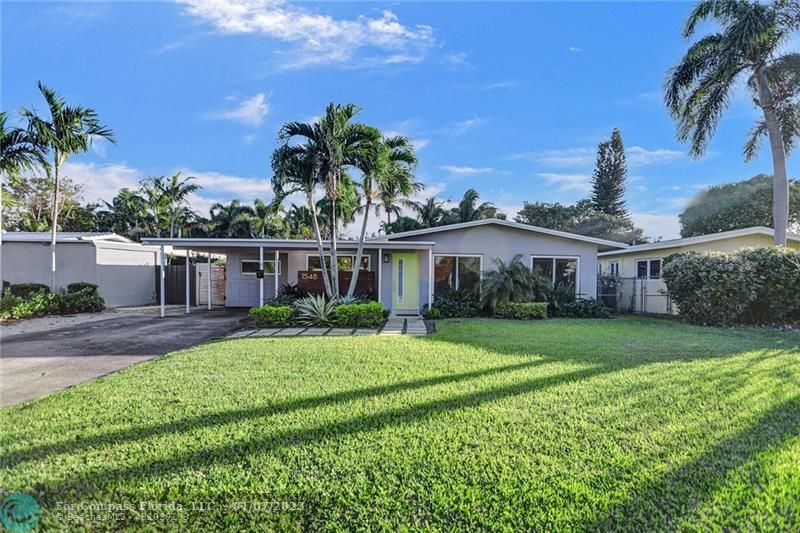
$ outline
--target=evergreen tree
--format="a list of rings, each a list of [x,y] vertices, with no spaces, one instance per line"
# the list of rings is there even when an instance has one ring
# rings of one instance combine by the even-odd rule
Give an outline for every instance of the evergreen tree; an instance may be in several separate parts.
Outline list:
[[[616,127],[612,133],[610,140],[602,142],[598,146],[597,160],[592,182],[593,190],[590,198],[592,206],[596,211],[610,215],[627,219],[628,215],[624,202],[625,184],[627,169],[623,142],[619,131]]]

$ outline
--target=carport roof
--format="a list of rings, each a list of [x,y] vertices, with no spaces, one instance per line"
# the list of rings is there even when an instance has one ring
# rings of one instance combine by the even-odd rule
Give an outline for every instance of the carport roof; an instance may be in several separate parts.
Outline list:
[[[249,239],[227,238],[146,238],[141,240],[145,244],[171,246],[175,248],[199,251],[219,251],[224,249],[245,248],[257,248],[261,247],[280,250],[303,249],[317,249],[317,244],[316,240],[298,239]],[[435,243],[427,241],[399,241],[395,242],[383,241],[366,241],[363,248],[368,250],[387,249],[431,249]],[[337,242],[337,249],[355,250],[358,246],[358,241],[350,240],[341,240]],[[330,249],[330,241],[322,241],[325,249]]]

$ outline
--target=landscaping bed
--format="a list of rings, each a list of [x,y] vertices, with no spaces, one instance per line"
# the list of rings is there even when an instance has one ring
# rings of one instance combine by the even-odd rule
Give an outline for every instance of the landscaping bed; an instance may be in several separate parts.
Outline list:
[[[659,319],[623,317],[612,321],[555,319],[540,321],[469,319],[437,321],[437,334],[428,337],[250,338],[221,341],[202,345],[0,412],[0,486],[32,494],[42,507],[41,530],[144,528],[201,530],[246,529],[347,529],[664,530],[736,529],[792,530],[798,525],[800,438],[800,336],[789,332],[704,328]],[[137,508],[122,512],[116,522],[96,522],[83,510],[71,524],[57,517],[58,504],[161,502],[165,521],[146,522],[151,515]]]

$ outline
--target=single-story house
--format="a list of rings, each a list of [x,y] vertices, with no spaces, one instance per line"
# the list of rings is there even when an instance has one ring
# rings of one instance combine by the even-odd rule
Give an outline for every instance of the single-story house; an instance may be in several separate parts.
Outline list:
[[[97,285],[100,293],[108,307],[156,304],[156,269],[159,259],[159,247],[141,245],[121,236],[111,233],[61,232],[56,235],[56,286],[62,288],[73,282],[89,282]],[[50,232],[3,232],[0,242],[1,270],[2,279],[13,284],[20,283],[40,283],[50,286],[51,277]]]
[[[405,232],[368,239],[365,244],[357,291],[370,293],[396,314],[416,313],[447,288],[471,288],[479,284],[483,271],[494,269],[493,260],[497,258],[508,261],[520,253],[525,263],[557,282],[570,283],[578,294],[595,297],[597,284],[597,252],[627,248],[625,244],[497,219],[488,219],[471,222]],[[226,254],[227,258],[226,285],[226,305],[232,307],[255,306],[276,295],[281,284],[288,282],[321,292],[320,260],[314,240],[272,239],[151,238],[144,241],[149,244],[202,253]],[[358,242],[351,240],[338,241],[337,252],[340,274],[340,288],[346,290],[354,265]],[[329,251],[330,243],[324,242],[324,248]]]
[[[664,258],[677,253],[690,252],[733,252],[743,248],[772,246],[774,241],[774,229],[757,225],[756,227],[747,228],[699,236],[661,241],[631,246],[622,249],[600,252],[598,258],[598,273],[603,277],[619,278],[613,289],[617,296],[625,299],[623,308],[639,312],[667,314],[678,312],[669,300],[665,285],[661,279],[661,269]],[[800,235],[789,232],[787,246],[800,250]]]

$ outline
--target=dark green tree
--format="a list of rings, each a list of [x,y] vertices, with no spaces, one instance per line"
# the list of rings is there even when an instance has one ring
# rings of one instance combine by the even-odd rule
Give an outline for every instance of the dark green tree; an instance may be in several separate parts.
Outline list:
[[[709,234],[756,226],[773,227],[772,195],[773,181],[771,176],[760,174],[748,180],[709,187],[700,192],[680,215],[681,237],[688,237]],[[790,180],[789,217],[789,226],[793,229],[800,229],[800,181]]]
[[[611,216],[624,218],[628,217],[624,199],[627,168],[623,141],[619,130],[615,128],[612,132],[611,139],[600,143],[598,147],[596,165],[593,175],[592,184],[591,203],[594,210]]]

